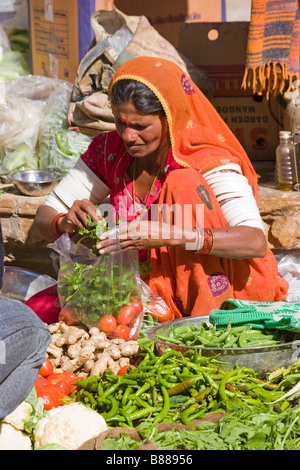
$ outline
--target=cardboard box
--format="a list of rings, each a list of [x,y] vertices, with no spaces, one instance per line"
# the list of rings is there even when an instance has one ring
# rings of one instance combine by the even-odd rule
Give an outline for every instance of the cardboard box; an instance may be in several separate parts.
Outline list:
[[[249,22],[227,22],[225,23],[210,23],[186,24],[179,30],[178,45],[178,50],[198,66],[207,71],[210,78],[215,81],[215,91],[211,102],[243,146],[251,160],[275,160],[275,152],[279,139],[279,132],[283,126],[284,109],[283,100],[277,99],[271,96],[268,101],[265,96],[253,95],[251,88],[244,91],[241,87],[245,69],[247,42],[249,26]]]
[[[113,0],[28,0],[29,22],[31,46],[31,52],[32,74],[37,75],[51,77],[62,79],[73,83],[76,77],[79,64],[81,60],[87,52],[94,37],[90,22],[91,15],[96,11],[101,9],[105,9],[109,10],[113,8]]]
[[[127,15],[142,15],[146,16],[150,23],[158,32],[162,36],[175,47],[177,47],[178,39],[178,32],[183,23],[208,22],[216,22],[225,20],[225,0],[162,0],[139,0],[134,2],[133,0],[114,0],[115,7]]]

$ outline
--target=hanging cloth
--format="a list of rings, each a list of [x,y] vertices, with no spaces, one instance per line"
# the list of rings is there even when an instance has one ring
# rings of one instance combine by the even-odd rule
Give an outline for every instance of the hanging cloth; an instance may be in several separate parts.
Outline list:
[[[268,100],[270,94],[276,96],[294,89],[300,88],[300,69],[299,65],[300,59],[299,55],[300,51],[300,19],[299,0],[252,0],[251,15],[248,38],[246,61],[246,68],[242,84],[242,88],[252,88],[254,93],[265,93]]]

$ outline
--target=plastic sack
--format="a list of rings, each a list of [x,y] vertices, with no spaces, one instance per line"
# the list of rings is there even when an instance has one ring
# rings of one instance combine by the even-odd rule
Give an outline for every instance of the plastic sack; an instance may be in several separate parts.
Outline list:
[[[34,102],[26,98],[22,98],[11,95],[6,95],[4,103],[0,103],[0,145],[1,173],[9,173],[17,169],[30,168],[36,168],[38,164],[35,148],[39,130],[39,125],[42,113],[43,103],[39,102]]]
[[[80,155],[85,152],[92,139],[84,134],[68,130],[67,116],[72,87],[70,83],[56,88],[50,95],[42,117],[39,132],[38,143],[40,168],[44,169],[57,170],[65,173],[74,166]]]
[[[39,168],[38,141],[41,123],[46,105],[52,94],[71,85],[66,82],[56,79],[31,75],[27,75],[23,77],[18,77],[5,84],[1,89],[0,98],[0,172],[3,174],[9,173],[16,170],[28,168]]]
[[[24,55],[20,51],[11,49],[9,40],[7,35],[3,28],[0,25],[0,81],[5,83],[18,77],[23,76],[30,73],[30,66]]]
[[[58,240],[48,246],[60,254],[60,269],[58,275],[58,294],[61,306],[60,319],[70,325],[85,325],[89,328],[96,326],[110,337],[121,338],[127,340],[137,339],[143,319],[143,304],[141,300],[141,289],[139,281],[139,273],[136,252],[123,253],[119,251],[115,253],[99,256],[94,255],[89,248],[81,244],[76,245],[67,234],[63,234]]]
[[[288,295],[286,301],[289,302],[300,302],[300,252],[296,250],[292,250],[288,252],[279,253],[275,255],[278,265],[278,272],[288,281],[289,285]]]

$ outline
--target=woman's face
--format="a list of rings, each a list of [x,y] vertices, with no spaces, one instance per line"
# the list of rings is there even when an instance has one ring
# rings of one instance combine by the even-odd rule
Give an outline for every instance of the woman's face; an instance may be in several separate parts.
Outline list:
[[[144,157],[151,154],[159,153],[161,149],[169,148],[169,136],[167,120],[164,116],[158,115],[146,115],[138,111],[131,102],[125,105],[120,105],[114,106],[114,113],[116,129],[117,132],[124,142],[127,152],[134,157]]]

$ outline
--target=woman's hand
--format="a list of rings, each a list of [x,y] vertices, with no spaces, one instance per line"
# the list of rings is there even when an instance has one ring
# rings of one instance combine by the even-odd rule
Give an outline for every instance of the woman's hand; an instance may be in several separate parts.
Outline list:
[[[195,229],[172,226],[166,223],[149,221],[143,221],[133,220],[132,222],[126,223],[122,223],[116,228],[102,234],[100,242],[96,246],[100,254],[112,253],[121,250],[125,252],[131,250],[141,250],[154,248],[174,246],[181,248],[186,249],[189,242],[191,249],[197,249],[197,234]]]
[[[93,221],[97,222],[100,218],[100,216],[95,205],[90,201],[86,199],[81,200],[77,200],[74,202],[66,216],[58,221],[57,227],[60,233],[66,232],[70,233],[74,231],[75,228],[83,229],[88,226],[88,221],[87,214],[89,214]]]

